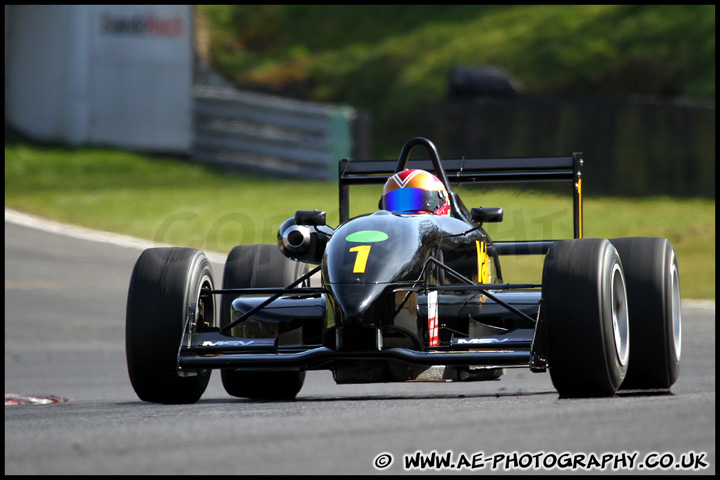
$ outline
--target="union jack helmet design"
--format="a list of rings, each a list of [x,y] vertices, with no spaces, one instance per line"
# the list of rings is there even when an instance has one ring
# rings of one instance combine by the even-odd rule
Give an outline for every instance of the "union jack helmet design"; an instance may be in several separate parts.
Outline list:
[[[391,176],[385,183],[382,194],[380,207],[393,213],[410,214],[423,214],[450,215],[449,197],[446,189],[438,177],[426,171],[417,169],[408,169]]]

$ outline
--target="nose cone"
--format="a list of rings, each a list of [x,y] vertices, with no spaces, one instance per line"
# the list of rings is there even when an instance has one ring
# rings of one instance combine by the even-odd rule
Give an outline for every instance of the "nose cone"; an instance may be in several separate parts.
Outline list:
[[[392,314],[392,308],[384,308],[391,299],[390,295],[384,295],[388,284],[332,284],[328,286],[336,303],[336,322],[345,324],[379,325],[392,319],[383,319],[382,315]]]
[[[392,321],[395,307],[392,290],[399,285],[411,284],[418,279],[431,252],[439,247],[440,234],[432,215],[400,216],[381,211],[370,215],[354,219],[337,229],[328,243],[323,259],[323,285],[330,290],[336,323],[349,324],[378,325]]]

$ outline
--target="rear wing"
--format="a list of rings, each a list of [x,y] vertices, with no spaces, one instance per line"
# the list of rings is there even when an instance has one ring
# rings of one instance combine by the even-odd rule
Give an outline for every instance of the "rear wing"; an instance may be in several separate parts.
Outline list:
[[[447,181],[446,187],[453,197],[451,184],[529,182],[569,182],[573,200],[573,226],[574,238],[582,238],[582,184],[581,171],[583,160],[583,153],[574,153],[569,156],[515,158],[467,159],[447,159],[440,162],[438,156],[432,160],[413,160],[413,167],[435,172],[440,179]],[[339,163],[339,201],[340,223],[349,220],[349,186],[357,185],[384,184],[389,176],[403,169],[407,162],[407,153],[404,148],[399,160],[367,161],[352,161],[342,158]],[[517,254],[545,253],[553,241],[495,242],[496,248]],[[412,139],[419,140],[412,145],[421,144],[427,147],[432,156],[437,154],[432,143],[424,139]],[[437,172],[436,163],[445,172]],[[504,243],[510,248],[501,248]]]

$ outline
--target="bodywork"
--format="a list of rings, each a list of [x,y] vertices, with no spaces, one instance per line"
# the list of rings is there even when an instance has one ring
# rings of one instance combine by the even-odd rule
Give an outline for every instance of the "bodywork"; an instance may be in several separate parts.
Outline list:
[[[339,165],[340,225],[334,229],[325,225],[323,212],[299,211],[279,228],[278,246],[291,260],[308,262],[313,268],[294,283],[282,287],[215,290],[209,294],[233,295],[230,322],[223,327],[196,328],[179,351],[180,370],[223,369],[264,370],[332,370],[337,383],[381,382],[419,380],[481,380],[497,378],[504,368],[525,367],[539,372],[546,369],[541,284],[505,283],[499,259],[504,255],[544,255],[554,240],[494,242],[483,228],[484,223],[502,220],[502,209],[466,208],[452,189],[452,184],[539,181],[564,181],[573,199],[573,237],[582,238],[581,153],[563,157],[441,160],[432,142],[418,137],[405,144],[397,161],[352,162],[344,158]],[[383,210],[349,219],[349,190],[352,185],[384,184],[387,177],[407,167],[410,150],[418,145],[429,153],[429,160],[413,161],[413,167],[434,171],[448,189],[451,205],[451,216],[399,215]]]

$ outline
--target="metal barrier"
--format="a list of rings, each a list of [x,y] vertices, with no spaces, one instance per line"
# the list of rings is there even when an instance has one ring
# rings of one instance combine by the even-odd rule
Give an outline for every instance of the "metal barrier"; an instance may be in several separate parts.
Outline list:
[[[194,91],[194,101],[195,135],[192,153],[192,159],[255,173],[270,173],[288,177],[328,180],[337,180],[338,159],[352,157],[355,137],[355,123],[358,118],[357,110],[346,106],[300,101],[271,95],[240,91],[225,87],[195,86]]]

